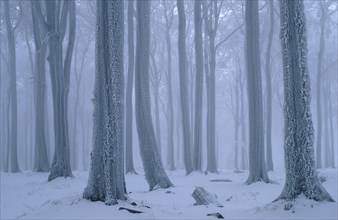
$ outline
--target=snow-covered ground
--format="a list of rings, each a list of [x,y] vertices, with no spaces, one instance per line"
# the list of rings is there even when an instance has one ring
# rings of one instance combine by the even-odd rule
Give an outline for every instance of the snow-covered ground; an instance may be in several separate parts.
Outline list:
[[[92,219],[96,218],[103,219],[159,219],[216,219],[206,214],[218,212],[226,219],[244,218],[269,219],[273,218],[282,219],[288,218],[293,219],[299,218],[306,219],[337,219],[337,203],[324,202],[320,203],[300,197],[296,202],[292,202],[290,210],[284,211],[285,202],[270,203],[280,194],[284,184],[284,172],[269,172],[270,179],[277,183],[267,184],[260,182],[250,185],[243,184],[249,173],[235,173],[231,170],[222,170],[219,175],[213,174],[193,173],[186,177],[183,170],[168,173],[175,187],[167,189],[160,189],[149,192],[143,173],[136,175],[126,175],[127,189],[130,201],[122,202],[114,206],[107,206],[102,202],[92,202],[82,198],[82,192],[87,182],[88,172],[74,171],[74,178],[59,178],[51,182],[47,182],[47,173],[40,173],[26,172],[14,174],[1,173],[1,219],[23,218],[34,219],[63,219],[80,218]],[[210,206],[193,206],[194,200],[191,195],[196,186],[202,186],[208,191],[217,195],[219,200],[224,206],[223,208]],[[337,201],[337,169],[320,170],[320,176],[325,176],[326,180],[323,184],[332,197]],[[119,210],[120,207],[132,208],[144,212],[140,214],[132,214],[124,210]],[[209,182],[214,179],[227,179],[233,182]],[[137,208],[129,204],[133,201],[137,203]]]

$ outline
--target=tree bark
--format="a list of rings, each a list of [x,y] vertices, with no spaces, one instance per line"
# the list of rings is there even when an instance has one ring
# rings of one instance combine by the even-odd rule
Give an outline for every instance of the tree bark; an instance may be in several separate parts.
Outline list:
[[[117,200],[127,200],[124,175],[124,152],[123,148],[124,136],[124,90],[123,57],[124,27],[124,18],[123,1],[111,1],[97,1],[97,18],[96,41],[96,69],[94,95],[93,145],[93,151],[91,155],[91,166],[88,184],[83,193],[83,197],[93,201],[104,201],[106,205],[113,205],[117,203]]]
[[[133,113],[132,98],[133,91],[134,69],[134,55],[135,57],[134,50],[134,1],[128,1],[128,73],[127,77],[126,100],[126,173],[130,173],[137,174],[134,167],[133,156],[133,133],[132,129],[133,119]]]
[[[281,194],[276,200],[282,199],[289,200],[295,199],[298,195],[303,194],[308,198],[318,201],[334,201],[321,184],[318,178],[314,158],[314,132],[310,107],[310,80],[307,67],[307,52],[306,23],[304,9],[304,4],[302,0],[296,0],[292,1],[286,0],[280,0],[280,14],[281,32],[280,37],[282,46],[283,58],[284,92],[284,97],[285,139],[284,145],[286,176],[286,182],[283,190]]]
[[[137,32],[135,79],[135,100],[136,122],[140,146],[140,151],[146,178],[149,185],[149,189],[153,190],[157,188],[167,188],[173,185],[170,181],[163,167],[162,161],[159,156],[151,114],[150,103],[149,80],[149,53],[150,31],[150,0],[145,0],[143,1],[137,1]]]
[[[271,73],[272,75],[271,68],[271,55],[272,43],[274,31],[274,1],[272,0],[270,2],[269,0],[270,8],[269,10],[270,14],[270,27],[269,32],[268,43],[266,53],[266,65],[265,69],[266,77],[266,96],[266,108],[267,113],[266,124],[266,161],[267,171],[273,171],[274,169],[272,157],[272,143],[271,139],[272,115],[272,92]]]
[[[323,3],[319,2],[321,9],[320,30],[319,50],[318,53],[317,74],[317,142],[316,147],[317,145],[316,152],[316,164],[317,168],[322,168],[322,116],[321,109],[322,111],[321,100],[321,80],[322,82],[321,76],[323,57],[325,44],[324,40],[324,36],[326,19],[326,11],[323,7]]]
[[[32,13],[33,29],[35,49],[35,98],[35,139],[34,162],[33,170],[37,172],[48,172],[50,168],[49,163],[47,152],[47,145],[45,137],[45,116],[46,86],[45,63],[47,45],[44,39],[46,36],[43,30],[41,29],[38,18],[36,14],[35,8],[33,4],[40,4],[40,2],[31,2],[32,6]]]
[[[260,63],[259,42],[259,23],[258,0],[252,0],[250,1],[246,1],[245,13],[246,27],[246,52],[247,74],[247,84],[249,111],[249,176],[246,183],[249,184],[259,181],[269,182],[269,180],[266,169],[264,157],[264,137],[262,105],[262,87]]]
[[[193,165],[195,170],[200,171],[202,170],[202,119],[203,97],[203,55],[202,32],[202,25],[201,10],[201,6],[202,0],[196,0],[194,3],[194,13],[195,35],[195,56],[196,64],[195,87],[195,110],[194,143],[194,154]]]
[[[175,170],[174,151],[174,118],[173,99],[172,82],[171,73],[172,63],[171,44],[170,29],[172,24],[173,18],[173,11],[168,17],[167,10],[166,1],[164,0],[163,3],[165,12],[166,30],[165,34],[166,38],[167,56],[168,60],[167,65],[167,72],[166,79],[167,83],[168,107],[168,118],[167,145],[168,155],[167,160],[169,167],[170,170]]]
[[[178,39],[179,61],[179,66],[180,96],[182,117],[182,121],[184,150],[184,161],[186,173],[187,175],[191,173],[193,169],[191,157],[191,149],[190,126],[189,106],[188,99],[187,81],[186,60],[186,46],[185,42],[186,36],[185,38],[186,26],[186,20],[184,8],[184,0],[177,0],[177,5],[179,20],[179,25],[178,29],[179,34]]]
[[[54,155],[51,166],[51,171],[47,181],[50,181],[60,176],[67,177],[72,176],[70,161],[69,132],[68,134],[68,102],[69,86],[70,70],[73,51],[75,38],[76,18],[75,13],[75,1],[50,1],[46,0],[46,20],[43,16],[39,4],[34,4],[35,9],[40,21],[41,25],[46,32],[50,33],[48,42],[49,52],[48,59],[50,67],[53,102],[55,147]],[[63,41],[66,33],[68,16],[69,20],[68,43],[65,57],[63,61]],[[58,11],[61,15],[57,14]]]
[[[10,85],[10,103],[11,115],[10,146],[10,171],[14,173],[16,172],[20,172],[17,155],[17,100],[16,77],[16,57],[15,38],[14,33],[16,28],[12,26],[10,15],[9,1],[4,1],[5,21],[6,25],[7,39],[8,43],[9,63]]]

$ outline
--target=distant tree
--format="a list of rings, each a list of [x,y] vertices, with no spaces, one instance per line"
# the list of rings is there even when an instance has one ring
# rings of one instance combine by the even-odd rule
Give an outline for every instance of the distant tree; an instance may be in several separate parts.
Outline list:
[[[132,126],[133,118],[133,114],[132,95],[133,91],[134,69],[134,59],[135,61],[134,47],[134,0],[130,0],[128,3],[128,20],[127,18],[128,26],[128,69],[126,89],[126,144],[126,173],[132,173],[136,174],[133,161],[133,131]]]
[[[260,62],[259,43],[259,19],[258,0],[246,1],[245,13],[246,27],[246,46],[245,44],[246,52],[247,76],[249,115],[249,176],[246,182],[248,184],[259,181],[269,182],[269,180],[266,169],[264,157],[264,140],[262,94],[262,86]]]
[[[168,109],[167,113],[168,121],[168,133],[167,131],[168,136],[167,140],[168,160],[169,169],[171,170],[175,170],[174,151],[174,117],[173,102],[172,79],[172,59],[170,30],[172,25],[174,15],[173,10],[174,12],[174,6],[170,7],[172,8],[167,9],[167,4],[171,3],[169,1],[163,0],[163,4],[165,12],[165,21],[166,31],[165,31],[167,51],[167,72],[166,76],[168,101]]]
[[[46,56],[47,46],[46,38],[47,36],[39,21],[34,5],[35,4],[42,4],[38,1],[31,1],[31,7],[33,26],[33,31],[35,51],[35,94],[36,98],[35,103],[35,142],[34,159],[34,163],[33,170],[39,172],[48,172],[50,168],[49,163],[47,151],[47,146],[45,134],[45,118],[46,84],[45,60]]]
[[[191,155],[190,119],[189,112],[188,94],[187,85],[186,52],[186,46],[185,42],[186,38],[186,21],[184,5],[184,0],[177,0],[178,17],[179,17],[178,31],[179,37],[178,35],[179,70],[180,94],[180,100],[182,116],[182,123],[184,155],[184,161],[186,173],[187,174],[191,173],[193,170]]]
[[[266,63],[265,67],[266,79],[266,110],[267,114],[266,123],[266,161],[267,170],[269,171],[273,171],[274,169],[272,157],[272,143],[271,138],[272,116],[272,90],[271,73],[272,75],[271,66],[271,53],[272,45],[274,30],[274,0],[270,0],[269,2],[270,24],[269,30],[268,43],[266,51]]]
[[[34,4],[36,13],[41,23],[41,27],[48,33],[48,44],[49,52],[48,59],[49,63],[52,88],[53,103],[54,121],[55,151],[51,166],[51,171],[48,180],[48,182],[58,177],[68,177],[72,176],[70,161],[69,133],[68,130],[68,100],[69,88],[70,70],[75,38],[76,21],[75,0],[67,1],[60,1],[62,0],[52,1],[46,0],[46,19],[39,4]],[[64,37],[68,31],[68,42],[65,57],[63,51],[63,45]]]
[[[150,45],[150,5],[151,1],[147,0],[137,1],[137,19],[136,46],[135,81],[135,102],[136,122],[140,146],[140,151],[146,178],[149,185],[149,189],[153,190],[157,188],[167,188],[173,185],[169,179],[163,167],[159,154],[156,141],[154,129],[151,114],[150,103],[149,80],[149,61],[150,53],[149,55]]]
[[[304,4],[302,0],[296,0],[292,1],[286,0],[280,0],[280,20],[281,32],[280,36],[283,55],[284,95],[285,105],[284,103],[285,137],[284,148],[285,156],[286,182],[283,190],[281,194],[276,200],[282,199],[291,200],[303,193],[307,198],[319,201],[334,201],[321,184],[317,174],[314,157],[314,132],[310,107],[311,98],[310,95],[310,80],[307,65],[307,50],[306,27],[306,21],[304,11]]]
[[[193,165],[195,170],[202,170],[202,120],[203,88],[203,53],[202,30],[202,23],[201,10],[202,0],[196,0],[194,3],[194,14],[195,36],[195,54],[196,64],[195,87],[195,112],[194,141],[194,152]]]
[[[10,113],[11,117],[10,119],[11,123],[10,138],[10,143],[8,151],[10,151],[10,168],[9,166],[11,172],[20,172],[18,163],[17,150],[17,104],[16,71],[16,62],[15,35],[15,31],[20,23],[22,16],[21,8],[19,5],[19,15],[16,20],[11,18],[10,11],[10,1],[4,1],[4,10],[6,27],[8,47],[8,51],[9,59],[8,58],[9,66],[9,70],[8,72],[10,76],[10,85],[9,89],[10,101],[10,108],[11,112]]]
[[[123,152],[124,132],[123,128],[124,120],[124,85],[123,62],[124,24],[124,18],[123,1],[118,1],[110,0],[108,1],[97,1],[97,18],[96,41],[96,67],[94,95],[94,103],[93,150],[91,156],[91,165],[88,183],[83,194],[84,198],[94,201],[103,201],[108,205],[113,205],[117,203],[117,200],[126,200],[126,192],[124,176],[124,150]]]

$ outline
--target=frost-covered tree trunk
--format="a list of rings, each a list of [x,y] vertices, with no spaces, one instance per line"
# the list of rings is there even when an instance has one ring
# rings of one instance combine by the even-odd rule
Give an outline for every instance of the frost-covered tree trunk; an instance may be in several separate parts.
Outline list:
[[[9,84],[10,84],[9,88],[10,102],[10,111],[11,109],[10,118],[11,123],[10,130],[10,143],[9,147],[10,153],[10,172],[20,172],[18,163],[17,150],[17,99],[16,76],[16,60],[15,37],[15,30],[18,26],[20,21],[19,19],[14,27],[13,27],[10,15],[9,1],[4,1],[5,22],[6,26],[7,38],[8,45],[9,63],[9,70],[10,80]],[[21,13],[22,8],[19,12]]]
[[[31,1],[32,6],[31,8],[32,14],[33,28],[35,51],[35,98],[36,96],[35,105],[35,138],[34,163],[33,170],[39,172],[48,172],[50,168],[49,163],[47,151],[47,145],[45,135],[45,119],[46,83],[45,62],[47,46],[47,42],[43,40],[46,36],[45,32],[41,29],[39,19],[35,10],[34,4],[39,4],[42,2],[36,1]]]
[[[247,74],[249,117],[249,176],[246,182],[248,184],[259,181],[269,182],[269,180],[266,169],[264,157],[264,137],[262,105],[262,86],[260,62],[259,43],[259,21],[258,0],[246,1],[245,13],[246,29],[246,52]]]
[[[203,54],[202,33],[202,29],[201,6],[201,0],[196,0],[194,3],[194,14],[195,36],[195,54],[196,64],[195,87],[195,106],[194,141],[194,156],[193,163],[194,169],[199,171],[202,170],[202,118],[203,86]]]
[[[55,149],[51,167],[51,171],[48,180],[48,182],[58,177],[68,177],[72,176],[70,161],[70,155],[68,127],[68,102],[69,86],[70,70],[73,51],[75,38],[76,19],[75,14],[75,1],[50,1],[46,0],[46,20],[41,10],[40,4],[34,4],[35,11],[45,32],[49,33],[48,44],[49,51],[48,60],[50,68],[51,83],[52,87],[54,123]],[[67,20],[69,21],[68,36],[68,44],[65,53],[63,51],[63,41],[67,31]]]
[[[274,169],[272,157],[272,145],[271,138],[272,116],[272,92],[271,73],[272,75],[271,68],[271,53],[272,43],[274,31],[274,0],[270,0],[272,1],[269,1],[270,9],[269,7],[270,17],[270,25],[267,50],[266,51],[266,63],[265,67],[266,79],[266,91],[267,95],[266,100],[266,108],[267,113],[266,120],[266,161],[267,171],[273,171]]]
[[[130,0],[128,3],[128,60],[128,73],[127,77],[126,100],[126,155],[126,173],[130,173],[137,174],[134,167],[133,156],[133,131],[132,127],[133,121],[133,114],[132,95],[133,91],[134,69],[134,61],[135,57],[134,50],[134,0]]]
[[[310,95],[310,80],[307,65],[307,52],[306,23],[304,11],[304,4],[302,0],[280,0],[280,21],[281,30],[280,34],[283,56],[284,94],[284,130],[285,140],[284,144],[286,177],[286,182],[283,190],[281,194],[276,200],[281,199],[290,200],[295,199],[298,195],[303,194],[310,199],[318,201],[326,200],[329,201],[334,201],[321,184],[318,178],[314,158],[314,132],[310,107],[311,96]]]
[[[150,191],[158,187],[163,188],[167,188],[173,185],[170,181],[163,167],[162,161],[159,156],[151,114],[150,103],[149,80],[149,71],[150,27],[150,0],[145,0],[143,1],[137,1],[137,25],[136,50],[135,83],[135,100],[136,122],[140,146],[140,151],[144,169],[147,182],[148,182]]]
[[[167,145],[168,155],[167,160],[169,167],[170,170],[175,170],[174,149],[174,116],[173,101],[172,80],[171,75],[172,61],[171,46],[171,42],[170,31],[173,19],[173,9],[168,15],[167,8],[167,2],[164,0],[163,3],[165,12],[166,30],[165,34],[166,38],[167,56],[168,60],[167,61],[167,76],[166,78],[167,84],[168,108],[168,113],[167,141]]]
[[[117,200],[126,200],[126,192],[124,176],[124,152],[123,148],[124,136],[123,124],[124,124],[124,85],[123,62],[124,23],[123,0],[116,1],[110,0],[108,1],[97,1],[97,17],[96,40],[96,66],[94,96],[93,131],[93,150],[91,154],[91,165],[88,184],[83,193],[84,198],[94,201],[103,201],[108,205],[113,205],[117,203]]]
[[[186,36],[185,31],[186,33],[186,20],[184,6],[184,0],[177,0],[178,18],[179,16],[178,29],[178,40],[179,62],[179,71],[180,93],[180,100],[182,116],[183,145],[184,149],[184,161],[186,173],[187,174],[191,173],[193,170],[191,155],[190,119],[189,111],[188,92],[187,84],[186,53],[186,46],[185,42]]]

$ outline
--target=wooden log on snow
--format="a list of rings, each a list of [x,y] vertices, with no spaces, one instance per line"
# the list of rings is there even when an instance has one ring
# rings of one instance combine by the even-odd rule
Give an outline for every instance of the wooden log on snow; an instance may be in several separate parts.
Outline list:
[[[211,205],[209,204],[215,205],[218,207],[223,207],[223,205],[217,200],[217,196],[216,195],[206,191],[203,187],[196,187],[196,188],[192,194],[192,196],[196,201],[197,202],[193,204],[196,205]]]

